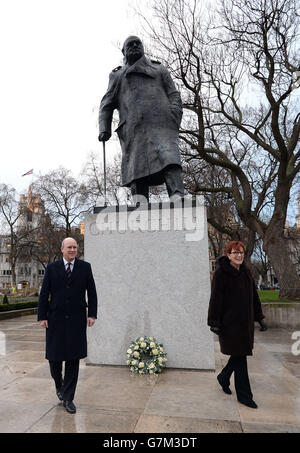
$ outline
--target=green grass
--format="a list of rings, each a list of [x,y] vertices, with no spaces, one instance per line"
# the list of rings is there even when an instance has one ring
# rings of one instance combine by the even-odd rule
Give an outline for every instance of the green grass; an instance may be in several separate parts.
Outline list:
[[[288,303],[292,303],[294,302],[299,303],[300,301],[298,300],[294,300],[296,301],[291,300],[279,299],[279,290],[258,290],[258,292],[261,302],[271,302]]]

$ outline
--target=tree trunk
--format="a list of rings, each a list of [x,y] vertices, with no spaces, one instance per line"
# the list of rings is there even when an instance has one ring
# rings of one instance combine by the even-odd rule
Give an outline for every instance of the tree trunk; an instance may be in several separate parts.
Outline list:
[[[11,262],[10,264],[11,270],[11,283],[12,287],[16,287],[16,264],[15,262]]]
[[[280,289],[279,297],[283,299],[300,300],[300,278],[297,273],[295,266],[291,259],[291,254],[286,240],[282,235],[282,228],[275,224],[271,224],[267,230],[264,239],[264,249],[269,258],[271,264],[279,283]]]

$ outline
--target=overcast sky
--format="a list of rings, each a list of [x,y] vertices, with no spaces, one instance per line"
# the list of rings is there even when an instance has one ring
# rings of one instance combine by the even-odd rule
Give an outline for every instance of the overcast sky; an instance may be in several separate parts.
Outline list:
[[[71,169],[75,175],[79,173],[88,153],[92,151],[102,153],[102,149],[97,139],[97,114],[99,103],[107,88],[109,72],[122,62],[122,55],[117,45],[125,40],[128,35],[137,33],[136,26],[138,21],[129,6],[132,2],[128,0],[0,0],[0,29],[1,51],[0,92],[0,143],[1,149],[0,182],[13,185],[19,192],[26,190],[31,181],[31,176],[20,176],[32,168],[36,174],[57,168],[61,165]],[[119,144],[116,142],[109,145],[115,150]]]
[[[34,178],[21,175],[33,168],[35,174],[44,173],[61,165],[72,170],[74,176],[78,175],[91,150],[102,156],[102,146],[97,139],[98,130],[97,119],[99,103],[107,88],[109,72],[123,62],[120,47],[128,35],[138,34],[139,20],[131,6],[138,0],[0,0],[0,28],[1,50],[0,93],[0,146],[1,152],[0,175],[0,183],[10,184],[20,192],[25,192]],[[118,139],[107,142],[107,160],[119,150]],[[147,0],[139,0],[138,4],[145,10]],[[290,206],[289,211],[295,215],[295,210]]]

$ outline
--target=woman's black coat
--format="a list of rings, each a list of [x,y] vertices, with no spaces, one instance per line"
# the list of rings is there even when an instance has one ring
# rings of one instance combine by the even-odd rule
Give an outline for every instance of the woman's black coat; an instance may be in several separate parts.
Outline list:
[[[55,261],[47,266],[39,299],[38,316],[38,320],[48,320],[48,327],[46,330],[46,359],[53,361],[76,360],[87,356],[87,340],[86,336],[87,322],[87,313],[86,292],[88,297],[88,317],[97,318],[97,297],[95,285],[90,264],[82,260],[76,259],[74,264],[74,268],[70,277],[67,276],[63,260]]]
[[[243,262],[239,270],[230,264],[228,257],[223,256],[218,261],[219,266],[213,275],[211,294],[208,313],[208,325],[212,327],[216,327],[220,329],[219,340],[222,353],[228,355],[252,355],[252,351],[254,342],[254,321],[261,321],[264,317],[262,310],[261,305],[254,281],[249,270]]]

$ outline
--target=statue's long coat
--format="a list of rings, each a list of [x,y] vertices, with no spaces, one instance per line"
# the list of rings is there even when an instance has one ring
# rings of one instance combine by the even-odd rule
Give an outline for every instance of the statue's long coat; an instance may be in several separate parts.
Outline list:
[[[251,355],[254,343],[254,321],[261,321],[264,317],[262,310],[261,305],[254,281],[249,270],[244,263],[240,267],[240,271],[231,265],[228,257],[223,256],[218,261],[219,266],[214,274],[212,282],[211,294],[208,313],[208,325],[212,327],[216,327],[220,328],[219,340],[221,352],[226,355],[242,356]]]
[[[132,181],[147,177],[149,185],[156,185],[163,182],[160,172],[167,166],[171,164],[181,165],[178,138],[178,133],[182,115],[182,105],[180,95],[176,89],[169,72],[162,64],[149,60],[144,56],[131,66],[127,65],[115,69],[110,75],[108,89],[101,102],[99,114],[99,133],[106,132],[111,134],[111,127],[113,112],[116,108],[119,112],[119,124],[116,130],[118,134],[122,150],[122,186],[129,186]]]

